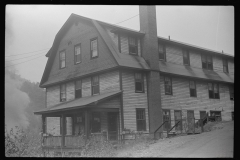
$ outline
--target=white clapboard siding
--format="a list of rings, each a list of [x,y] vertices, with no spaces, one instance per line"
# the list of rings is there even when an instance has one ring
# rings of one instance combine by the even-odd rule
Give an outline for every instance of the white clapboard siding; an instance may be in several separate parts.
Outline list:
[[[149,130],[148,123],[148,110],[147,95],[146,76],[145,74],[144,77],[144,83],[145,93],[135,93],[135,85],[134,72],[128,72],[124,71],[123,73],[122,71],[122,77],[123,97],[123,102],[124,122],[124,128],[137,131],[136,124],[136,108],[145,108],[146,122],[146,127],[147,131]]]
[[[197,93],[197,97],[190,97],[189,84],[189,79],[185,78],[172,77],[172,85],[173,95],[165,95],[164,81],[163,80],[164,75],[160,77],[161,96],[162,104],[162,108],[164,109],[181,110],[194,110],[194,113],[201,111],[205,111],[209,112],[211,110],[216,110],[221,111],[223,110],[229,113],[234,110],[234,106],[233,101],[230,100],[229,87],[228,85],[220,83],[219,84],[220,99],[209,99],[208,87],[207,85],[208,81],[195,81],[196,83]],[[229,115],[227,119],[230,119]]]
[[[92,94],[91,91],[91,78],[89,77],[90,78],[86,78],[82,79],[82,97],[86,97],[91,95]]]
[[[101,74],[99,77],[100,93],[100,94],[113,91],[118,91],[120,90],[119,77],[119,72],[117,71],[112,71],[114,72],[104,73],[106,74]]]

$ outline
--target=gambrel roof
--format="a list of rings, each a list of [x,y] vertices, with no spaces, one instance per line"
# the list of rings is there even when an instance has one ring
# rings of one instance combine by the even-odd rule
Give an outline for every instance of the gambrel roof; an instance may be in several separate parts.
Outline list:
[[[74,14],[71,14],[70,16],[61,28],[56,35],[52,46],[46,55],[48,58],[42,78],[40,83],[40,87],[45,88],[43,87],[61,82],[67,81],[71,79],[77,78],[83,76],[77,73],[76,68],[74,71],[69,69],[70,67],[65,70],[63,74],[72,73],[61,77],[49,80],[48,79],[57,51],[59,44],[61,40],[65,34],[74,23],[82,20],[86,20],[90,22],[96,29],[105,43],[110,52],[113,56],[116,63],[115,65],[108,63],[104,64],[106,65],[105,69],[120,67],[125,67],[129,68],[145,70],[146,72],[152,70],[143,57],[124,54],[121,54],[111,38],[104,28],[104,26],[109,26],[112,28],[112,32],[116,32],[119,33],[123,32],[137,36],[141,37],[145,35],[143,32],[138,31],[119,26],[95,20]],[[234,59],[234,56],[219,52],[214,51],[196,46],[180,42],[174,40],[170,40],[162,37],[158,37],[158,40],[163,42],[181,46],[186,47],[192,49],[199,50],[210,54],[217,55]],[[195,78],[201,78],[202,71],[196,70],[194,69],[191,71],[193,74],[188,73],[188,71],[188,70],[182,68],[181,72],[177,66],[177,68],[170,64],[166,65],[160,62],[160,66],[159,72],[168,72],[173,74],[182,75],[182,73],[186,73],[189,76],[196,75]],[[210,79],[215,80],[226,82],[230,82],[234,83],[234,75],[230,76],[224,74],[226,73],[222,73],[217,79],[210,76],[205,76],[206,79]],[[173,72],[173,68],[176,68],[176,71],[179,70],[179,72]],[[213,75],[213,73],[216,75],[215,71],[211,71]],[[94,74],[93,72],[87,74]]]

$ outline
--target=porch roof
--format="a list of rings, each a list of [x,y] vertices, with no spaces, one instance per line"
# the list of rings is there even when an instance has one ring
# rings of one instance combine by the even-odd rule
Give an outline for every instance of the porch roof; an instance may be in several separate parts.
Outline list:
[[[69,101],[64,102],[53,106],[48,108],[45,108],[41,110],[33,112],[35,113],[33,114],[42,114],[62,111],[76,109],[83,108],[91,105],[95,105],[99,102],[110,98],[114,96],[119,95],[122,91],[120,90],[118,91],[114,91],[97,95],[80,98]]]

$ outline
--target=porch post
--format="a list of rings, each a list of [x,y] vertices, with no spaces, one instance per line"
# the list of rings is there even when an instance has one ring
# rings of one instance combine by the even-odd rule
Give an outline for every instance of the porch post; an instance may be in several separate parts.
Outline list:
[[[44,115],[42,115],[42,130],[43,134],[46,133],[46,116]]]
[[[85,133],[87,140],[89,137],[90,131],[89,130],[90,126],[89,128],[89,111],[87,110],[85,110]]]
[[[62,141],[61,146],[64,147],[65,145],[65,125],[66,127],[65,115],[62,114],[61,117],[61,123],[62,125],[61,130],[62,136],[62,140],[61,143]]]

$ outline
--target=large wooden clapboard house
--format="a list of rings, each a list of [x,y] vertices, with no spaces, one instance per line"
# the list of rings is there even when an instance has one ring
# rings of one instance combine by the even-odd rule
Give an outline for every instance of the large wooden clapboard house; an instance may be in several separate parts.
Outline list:
[[[170,120],[168,125],[173,126],[177,119],[189,117],[202,118],[208,113],[220,116],[222,120],[231,120],[231,114],[234,110],[234,56],[168,39],[157,36],[156,13],[156,6],[139,6],[140,31],[125,28],[73,14],[67,20],[57,34],[51,48],[46,55],[48,59],[40,84],[40,88],[46,88],[46,108],[34,113],[42,116],[43,126],[43,131],[48,138],[44,146],[49,148],[58,147],[72,148],[79,145],[79,135],[83,135],[87,138],[91,135],[106,134],[108,140],[122,140],[122,133],[127,130],[152,134],[166,119]]]

